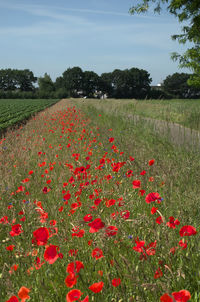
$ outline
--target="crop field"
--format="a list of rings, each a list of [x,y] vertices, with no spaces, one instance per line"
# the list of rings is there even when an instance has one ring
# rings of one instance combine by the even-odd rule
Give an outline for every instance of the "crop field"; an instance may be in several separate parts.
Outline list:
[[[200,153],[192,149],[186,150],[183,145],[177,146],[170,142],[167,137],[158,135],[152,127],[139,120],[136,124],[130,118],[134,105],[131,101],[113,100],[96,100],[70,99],[58,102],[53,106],[37,114],[22,127],[8,132],[0,141],[0,184],[1,188],[0,229],[0,297],[2,302],[60,302],[64,301],[95,302],[175,302],[200,302],[200,242],[199,238],[200,204],[199,192],[200,184]],[[190,107],[183,102],[182,115],[187,115],[186,111],[190,112]],[[141,109],[142,103],[135,105]],[[146,101],[142,101],[146,110]]]
[[[0,133],[7,128],[27,119],[28,118],[37,112],[45,109],[45,108],[50,106],[56,103],[59,100],[32,99],[34,100],[28,99],[24,100],[18,99],[0,99]]]

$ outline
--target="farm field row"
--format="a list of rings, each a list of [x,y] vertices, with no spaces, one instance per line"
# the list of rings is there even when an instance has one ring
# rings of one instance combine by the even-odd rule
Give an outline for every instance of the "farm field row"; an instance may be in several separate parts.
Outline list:
[[[124,119],[116,105],[115,112],[107,110],[104,103],[98,103],[98,108],[87,100],[63,100],[53,106],[38,114],[22,128],[7,134],[0,146],[1,201],[0,216],[1,230],[0,234],[1,254],[0,265],[2,269],[0,281],[1,285],[2,301],[10,302],[11,298],[21,302],[22,298],[35,302],[59,302],[63,301],[102,302],[132,302],[173,301],[180,301],[180,296],[185,297],[183,301],[190,301],[198,302],[200,298],[199,272],[198,265],[200,261],[199,220],[200,154],[173,147],[168,141],[157,136],[150,127],[146,128],[144,123],[132,124],[129,119]]]
[[[24,100],[20,99],[0,99],[0,133],[7,128],[12,126],[29,118],[37,112],[38,112],[56,103],[59,100],[39,99],[28,99]]]

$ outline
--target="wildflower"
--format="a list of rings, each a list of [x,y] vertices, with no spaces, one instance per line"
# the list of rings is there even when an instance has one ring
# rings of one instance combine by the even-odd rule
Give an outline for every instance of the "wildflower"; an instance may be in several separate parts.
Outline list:
[[[133,184],[133,188],[140,188],[141,184],[141,181],[139,180],[135,180],[131,183]]]
[[[36,242],[38,246],[45,245],[46,245],[47,242],[49,238],[49,231],[46,227],[43,227],[39,228],[33,232],[34,239],[33,237],[32,243],[35,243]]]
[[[13,236],[17,236],[21,234],[23,231],[22,229],[21,231],[22,225],[18,224],[15,225],[12,225],[11,229],[12,228],[12,230],[10,232],[10,234],[13,238]]]
[[[67,302],[71,302],[79,300],[82,294],[83,294],[80,290],[76,289],[71,290],[68,294],[67,293],[66,300]]]
[[[19,302],[18,298],[16,296],[13,296],[8,300],[5,302]]]
[[[154,192],[147,194],[147,195],[145,199],[146,202],[149,203],[154,202],[152,201],[160,200],[161,199],[160,195],[156,192]]]
[[[148,161],[150,162],[148,163],[150,167],[151,166],[154,164],[155,160],[153,159]]]
[[[194,227],[190,225],[186,225],[184,226],[180,229],[179,233],[181,237],[185,236],[189,236],[196,235],[197,232],[195,227]]]
[[[121,281],[121,280],[119,277],[118,279],[116,278],[112,280],[112,284],[114,287],[118,287],[120,285]]]
[[[98,218],[96,219],[87,225],[91,227],[90,228],[89,232],[92,233],[98,232],[99,230],[105,226],[105,223],[102,222],[101,218]]]
[[[97,293],[101,291],[104,285],[104,282],[100,281],[102,282],[99,282],[92,284],[89,288],[92,292]]]
[[[75,274],[79,272],[81,268],[82,269],[84,268],[84,264],[80,261],[74,261],[76,262],[72,262],[67,265],[67,272],[70,274]]]
[[[30,291],[30,289],[27,289],[29,288],[22,286],[24,287],[21,287],[18,293],[18,297],[23,300],[21,301],[24,302],[25,302],[25,300],[30,298],[30,296],[28,295]]]
[[[100,248],[97,248],[93,249],[92,253],[92,257],[95,258],[96,258],[96,260],[101,258],[105,256],[103,256],[103,252]]]
[[[45,250],[44,254],[44,258],[49,264],[53,264],[59,257],[57,253],[58,249],[59,250],[58,246],[53,245],[49,245]]]

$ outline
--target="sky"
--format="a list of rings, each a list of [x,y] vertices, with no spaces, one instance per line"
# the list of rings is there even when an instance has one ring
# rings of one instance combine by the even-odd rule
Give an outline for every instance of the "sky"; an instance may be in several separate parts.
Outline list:
[[[156,85],[164,80],[167,76],[177,72],[188,72],[190,71],[178,68],[178,62],[174,62],[169,58],[172,52],[183,53],[188,47],[171,40],[171,35],[181,33],[182,26],[175,17],[164,11],[159,15],[153,13],[153,7],[148,13],[134,16],[129,14],[129,8],[138,1],[134,0],[29,0],[0,0],[0,69],[30,69],[38,77],[43,76],[45,72],[54,80],[58,77],[68,68],[79,66],[83,71],[88,70],[93,71],[100,75],[105,72],[111,72],[115,69],[128,69],[133,67],[146,70],[150,73],[152,80],[151,85]]]

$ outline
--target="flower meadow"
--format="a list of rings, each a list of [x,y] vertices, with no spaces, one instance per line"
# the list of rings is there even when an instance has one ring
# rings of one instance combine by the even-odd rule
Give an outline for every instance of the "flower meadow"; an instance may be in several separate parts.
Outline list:
[[[1,179],[0,241],[1,255],[0,290],[1,301],[9,302],[42,301],[40,302],[63,301],[71,302],[104,301],[122,302],[133,301],[150,301],[173,302],[200,301],[199,288],[200,276],[197,267],[200,260],[198,246],[199,224],[183,223],[185,219],[172,214],[163,189],[165,182],[156,176],[156,158],[148,158],[142,163],[137,160],[137,152],[125,148],[114,134],[114,129],[104,126],[103,131],[99,125],[103,114],[89,116],[68,101],[64,100],[34,117],[27,125],[7,134],[0,142],[1,169],[2,181]]]

